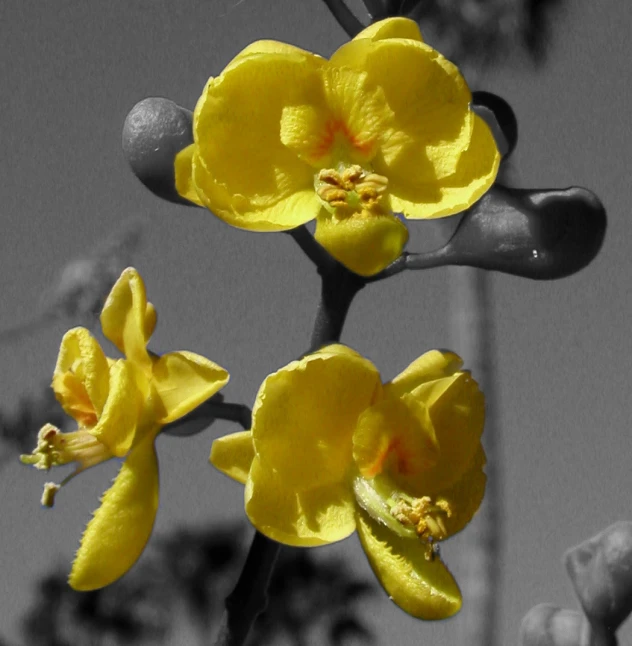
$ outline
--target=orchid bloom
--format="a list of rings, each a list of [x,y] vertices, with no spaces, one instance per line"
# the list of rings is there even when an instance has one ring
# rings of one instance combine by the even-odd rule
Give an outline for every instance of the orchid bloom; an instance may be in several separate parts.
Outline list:
[[[151,534],[158,505],[158,467],[154,441],[163,426],[184,416],[218,391],[228,382],[228,373],[218,365],[199,355],[184,351],[168,353],[159,357],[148,352],[146,346],[156,324],[156,312],[152,304],[147,302],[143,280],[134,268],[127,268],[112,289],[101,314],[103,334],[124,353],[126,358],[114,360],[106,357],[97,340],[84,328],[75,328],[64,334],[51,386],[64,410],[77,422],[77,431],[65,433],[48,423],[39,431],[37,448],[29,455],[20,456],[22,462],[44,470],[74,462],[78,468],[60,484],[50,483],[45,484],[42,504],[52,508],[55,495],[61,486],[86,469],[111,458],[125,458],[112,487],[102,497],[101,505],[87,525],[69,577],[69,584],[76,590],[92,590],[106,586],[121,577],[139,558]]]
[[[481,437],[484,421],[484,397],[467,371],[461,371],[462,360],[452,353],[432,351],[421,356],[393,380],[383,385],[375,365],[344,345],[331,345],[291,363],[265,379],[259,391],[253,411],[251,429],[214,440],[210,458],[215,467],[245,485],[245,511],[256,529],[277,542],[295,546],[315,546],[336,542],[357,531],[372,568],[394,602],[411,615],[425,619],[441,619],[455,614],[461,606],[460,589],[439,556],[437,543],[460,531],[470,520],[482,501],[486,482]]]
[[[380,271],[400,255],[408,239],[408,230],[395,213],[410,219],[438,218],[461,212],[478,200],[493,184],[501,157],[489,128],[470,108],[471,94],[458,68],[422,41],[418,26],[410,19],[399,17],[376,22],[337,50],[329,60],[296,47],[275,41],[260,41],[249,45],[218,76],[209,80],[195,109],[193,127],[194,143],[179,153],[175,162],[176,186],[181,196],[208,209],[232,226],[255,231],[289,230],[316,218],[316,239],[339,261],[359,275],[368,276]]]

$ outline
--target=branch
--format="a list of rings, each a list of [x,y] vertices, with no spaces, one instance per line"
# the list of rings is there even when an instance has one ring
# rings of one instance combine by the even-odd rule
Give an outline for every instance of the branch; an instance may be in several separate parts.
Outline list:
[[[294,238],[297,243],[310,260],[314,263],[321,275],[332,270],[336,264],[335,260],[314,238],[305,225],[303,225],[285,232]]]
[[[362,31],[364,27],[342,0],[324,0],[325,3],[330,11],[341,26],[351,38],[352,38]]]

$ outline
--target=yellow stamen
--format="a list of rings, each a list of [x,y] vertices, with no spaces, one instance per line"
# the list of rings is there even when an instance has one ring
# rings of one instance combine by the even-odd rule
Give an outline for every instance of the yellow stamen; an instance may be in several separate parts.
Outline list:
[[[52,508],[54,504],[54,500],[56,493],[61,489],[61,485],[55,483],[49,482],[50,483],[45,483],[41,501],[42,506]]]
[[[448,502],[444,500],[433,502],[430,497],[425,496],[418,499],[405,497],[401,497],[392,508],[391,512],[396,519],[405,526],[412,526],[419,537],[435,540],[444,540],[448,535],[445,519],[451,517],[452,511]]]
[[[323,169],[318,173],[315,183],[316,193],[330,211],[338,217],[347,217],[353,214],[359,214],[364,216],[377,215],[383,215],[386,211],[381,203],[383,194],[386,192],[388,181],[386,177],[364,170],[359,164],[349,166],[341,166],[339,170],[331,169]]]
[[[30,455],[21,455],[20,459],[22,463],[31,465],[42,470],[48,470],[53,466],[58,466],[74,462],[79,463],[79,470],[83,470],[110,458],[112,454],[107,447],[103,444],[91,433],[87,430],[82,429],[69,433],[62,433],[57,427],[47,423],[38,433],[38,444]]]

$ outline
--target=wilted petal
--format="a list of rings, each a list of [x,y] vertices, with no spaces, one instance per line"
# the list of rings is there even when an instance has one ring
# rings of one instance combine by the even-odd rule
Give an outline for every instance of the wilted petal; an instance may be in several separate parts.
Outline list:
[[[156,432],[147,435],[140,444],[135,447],[124,463],[113,485],[104,495],[100,506],[86,528],[68,581],[75,590],[87,591],[101,588],[114,582],[128,571],[140,556],[151,534],[158,505],[158,466],[153,444]]]
[[[78,327],[67,331],[62,340],[53,376],[52,385],[56,397],[66,412],[83,426],[94,426],[102,411],[109,394],[109,370],[107,360],[98,342],[87,329]]]

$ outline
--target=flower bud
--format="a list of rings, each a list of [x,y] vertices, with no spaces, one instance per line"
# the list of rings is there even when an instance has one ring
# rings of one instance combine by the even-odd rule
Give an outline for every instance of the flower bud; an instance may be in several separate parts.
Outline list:
[[[520,646],[617,646],[617,640],[613,634],[603,630],[598,626],[593,626],[580,611],[563,609],[550,604],[540,604],[530,610],[522,620]]]
[[[568,551],[563,558],[578,597],[587,616],[614,631],[626,618],[632,610],[632,521],[615,523],[595,536]]]
[[[453,236],[443,248],[423,260],[423,266],[452,264],[472,266],[540,280],[561,278],[577,272],[589,264],[600,250],[606,230],[606,215],[603,205],[593,193],[583,188],[554,189],[542,190],[510,188],[495,184],[490,191],[465,213]]]
[[[192,125],[192,113],[165,98],[151,97],[141,101],[134,106],[127,116],[123,127],[122,140],[123,151],[134,173],[147,188],[159,197],[177,203],[192,206],[190,202],[180,197],[175,188],[174,162],[177,153],[193,142]]]

